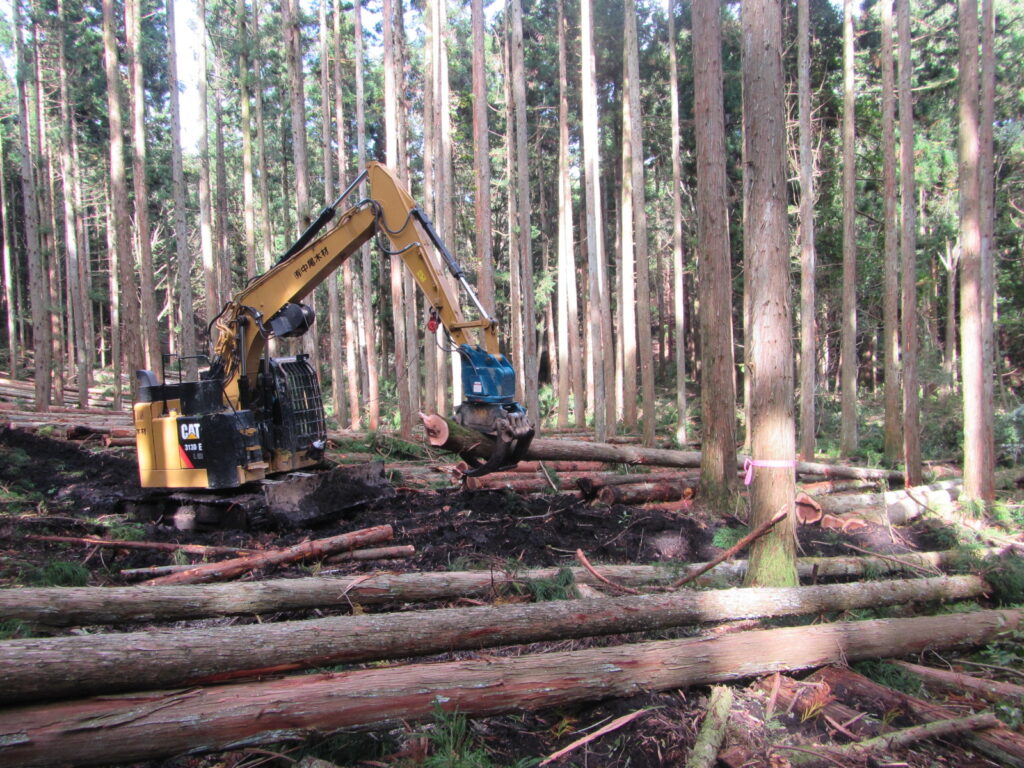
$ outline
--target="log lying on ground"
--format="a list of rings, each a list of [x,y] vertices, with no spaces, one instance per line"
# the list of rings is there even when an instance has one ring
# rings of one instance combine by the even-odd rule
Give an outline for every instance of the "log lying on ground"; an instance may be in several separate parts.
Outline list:
[[[1006,701],[1024,703],[1024,686],[980,678],[960,672],[933,668],[907,662],[894,662],[923,680],[927,685],[957,692],[969,692],[996,703]]]
[[[613,485],[602,488],[597,495],[599,501],[608,505],[617,504],[635,505],[651,502],[674,501],[693,497],[695,490],[694,485],[683,482],[661,482],[636,483],[625,485]]]
[[[560,492],[570,493],[577,492],[576,480],[582,475],[578,473],[567,473],[551,477],[539,476],[531,476],[524,473],[513,473],[509,472],[479,477],[467,477],[464,481],[464,487],[468,490],[507,490],[519,493],[537,493],[550,492],[556,489]]]
[[[849,480],[827,480],[825,481],[802,483],[798,489],[810,495],[825,495],[841,493],[849,493],[857,491],[867,490],[878,487],[879,481]]]
[[[733,698],[732,689],[726,686],[714,686],[711,691],[705,718],[686,763],[686,768],[712,768],[717,762],[717,756],[725,737]]]
[[[155,542],[124,540],[112,540],[95,537],[74,537],[51,535],[25,535],[20,537],[32,541],[74,544],[89,547],[97,547],[125,549],[135,549],[174,552],[180,551],[184,553],[204,556],[213,555],[234,555],[241,556],[255,554],[256,550],[223,546],[188,544],[169,542]]]
[[[41,625],[69,626],[179,620],[222,615],[257,614],[324,607],[458,599],[464,597],[487,597],[511,586],[534,580],[555,578],[560,569],[551,567],[510,574],[500,571],[435,572],[418,573],[380,573],[341,578],[318,578],[284,579],[209,585],[0,589],[0,620],[13,619]],[[954,550],[940,552],[908,553],[899,556],[903,562],[876,557],[799,558],[796,565],[801,579],[876,577],[883,573],[902,572],[919,575],[911,565],[921,568],[935,568],[956,560],[961,554]],[[659,565],[597,566],[599,572],[613,581],[629,586],[667,585],[706,566],[704,562],[677,568],[668,563]],[[720,564],[712,572],[694,583],[703,586],[740,581],[746,573],[747,561],[737,560]],[[583,568],[572,568],[576,583],[599,587],[602,583]]]
[[[841,661],[904,655],[930,648],[977,645],[1022,624],[1021,611],[979,611],[950,621],[948,616],[835,623],[566,652],[432,664],[414,664],[333,674],[308,675],[269,682],[81,700],[0,710],[0,768],[56,765],[96,765],[147,760],[184,752],[204,752],[300,738],[342,729],[389,726],[432,716],[436,706],[473,716],[566,705],[570,703],[740,679],[776,671],[811,668]]]
[[[984,583],[975,575],[926,579],[778,588],[684,591],[664,594],[336,617],[312,620],[214,628],[17,640],[0,643],[0,686],[5,702],[19,702],[224,681],[228,679],[338,664],[418,656],[441,652],[661,629],[728,620],[810,614],[919,601],[967,599],[983,593]],[[69,662],[75,673],[68,675]]]
[[[667,482],[680,483],[695,487],[699,479],[699,474],[674,471],[668,472],[636,473],[629,474],[609,473],[595,474],[577,479],[577,485],[585,496],[595,496],[600,489],[611,486],[628,485],[643,483],[656,483]]]
[[[683,451],[635,446],[542,438],[533,438],[525,457],[529,460],[579,460],[618,463],[696,468],[700,467],[701,453],[694,451]],[[421,414],[429,444],[446,451],[487,459],[493,452],[494,441],[478,432],[466,428],[437,414]],[[879,479],[894,483],[903,483],[902,472],[880,469],[839,466],[818,463],[796,462],[796,473],[823,475],[828,478]],[[738,468],[742,467],[743,456],[739,458]]]
[[[856,511],[860,516],[865,516],[865,510],[874,510],[879,518],[882,514],[886,514],[893,525],[902,525],[919,516],[929,508],[941,507],[956,502],[962,488],[962,481],[944,481],[937,484],[881,493],[829,496],[818,499],[825,513],[835,515]]]
[[[948,708],[899,692],[877,683],[847,668],[827,667],[812,674],[807,680],[826,682],[837,696],[847,701],[854,700],[881,715],[895,711],[902,712],[919,722],[931,722],[956,718],[956,713]],[[965,742],[972,748],[996,760],[997,764],[1024,768],[1024,737],[1001,725],[996,727],[977,732],[965,738]],[[902,654],[889,654],[895,657]]]
[[[271,550],[220,562],[200,565],[185,571],[158,577],[149,581],[149,585],[181,585],[231,579],[253,570],[310,559],[322,558],[335,553],[389,540],[394,536],[391,525],[383,525],[351,532],[332,537],[305,542],[285,549]]]

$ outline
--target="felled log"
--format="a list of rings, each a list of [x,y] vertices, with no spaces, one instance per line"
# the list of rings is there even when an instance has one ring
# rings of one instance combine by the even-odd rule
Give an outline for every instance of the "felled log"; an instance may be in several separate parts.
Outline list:
[[[219,584],[149,587],[145,585],[122,587],[40,588],[0,589],[0,620],[11,619],[47,626],[74,626],[134,622],[173,621],[210,616],[256,614],[323,607],[458,599],[464,597],[488,597],[514,585],[558,576],[559,568],[549,567],[510,574],[499,570],[483,571],[408,573],[379,573],[352,577],[285,579]],[[796,567],[801,578],[854,578],[898,571],[918,575],[914,568],[935,568],[958,558],[957,550],[940,552],[906,553],[899,556],[903,562],[877,557],[798,558]],[[697,562],[679,570],[667,564],[657,565],[597,566],[598,571],[611,580],[628,586],[665,585],[708,566]],[[742,581],[748,561],[735,560],[719,564],[711,575],[695,581],[700,586]],[[601,582],[581,567],[571,569],[575,582],[599,587]]]
[[[834,693],[844,700],[853,700],[880,714],[895,711],[902,712],[919,722],[931,722],[955,718],[956,713],[945,707],[899,692],[877,683],[849,669],[829,666],[814,673],[807,679],[827,682]],[[989,756],[1001,765],[1024,767],[1024,737],[1001,725],[996,727],[976,732],[965,738],[965,742],[972,748]],[[892,656],[898,656],[906,654],[888,654]]]
[[[675,501],[694,496],[694,486],[683,482],[655,482],[637,483],[625,485],[612,485],[599,489],[597,496],[598,500],[606,504],[622,504],[631,505],[652,502]]]
[[[960,692],[968,692],[997,703],[1007,701],[1018,703],[1024,702],[1024,686],[980,678],[957,671],[938,669],[902,661],[893,662],[922,679],[927,685]]]
[[[927,648],[982,644],[1005,630],[1019,627],[1024,616],[1018,611],[980,611],[949,621],[948,616],[832,623],[565,652],[430,664],[419,664],[294,677],[274,681],[81,700],[0,709],[0,768],[57,765],[95,765],[149,760],[188,751],[193,753],[304,738],[341,729],[395,726],[406,721],[430,717],[437,706],[471,716],[544,708],[577,702],[735,680],[779,670],[811,668],[825,664],[914,653]]]
[[[857,739],[876,735],[879,729],[877,721],[863,717],[863,713],[858,711],[835,699],[828,684],[822,681],[812,682],[800,682],[788,676],[778,675],[760,679],[755,685],[774,698],[774,711],[795,712],[802,721],[813,718],[820,718],[830,725],[833,729],[849,738],[853,737]]]
[[[512,473],[536,473],[545,470],[549,472],[594,472],[606,469],[606,463],[598,461],[521,461],[516,466],[506,471]],[[456,469],[461,472],[465,472],[471,467],[465,462],[457,462]]]
[[[600,443],[534,437],[524,458],[531,460],[580,460],[618,463],[696,468],[700,467],[701,457],[700,452]],[[494,440],[436,414],[421,414],[429,445],[443,450],[487,459],[493,452]],[[816,474],[831,478],[847,478],[881,480],[896,483],[903,483],[903,473],[882,469],[851,467],[797,461],[796,470],[797,474]],[[741,468],[744,457],[740,456],[737,468]]]
[[[136,439],[133,437],[117,437],[110,435],[104,435],[102,442],[105,447],[127,447],[136,445]]]
[[[820,504],[810,496],[803,492],[799,492],[796,496],[795,501],[795,509],[797,520],[802,524],[809,525],[820,521],[824,515]]]
[[[536,477],[526,475],[522,473],[513,473],[509,472],[479,477],[466,477],[464,482],[466,490],[507,490],[519,493],[540,493],[553,491],[552,482],[559,492],[576,492],[578,473],[563,474],[550,478],[542,476]]]
[[[865,510],[875,510],[875,522],[884,522],[881,516],[885,514],[893,525],[902,525],[919,516],[929,507],[934,508],[950,504],[956,501],[962,489],[962,481],[945,481],[935,484],[882,493],[825,496],[818,500],[825,513],[835,515],[856,511],[860,516],[866,516]]]
[[[395,559],[411,557],[417,553],[414,545],[397,545],[395,546],[359,549],[338,553],[330,556],[324,560],[324,564],[337,564],[347,562],[362,562],[380,559]]]
[[[594,497],[600,489],[608,486],[631,485],[641,483],[672,482],[695,486],[700,478],[696,474],[676,471],[669,472],[635,473],[630,474],[608,473],[591,474],[577,479],[577,485],[586,497]]]
[[[733,699],[732,689],[727,686],[714,686],[711,690],[706,715],[686,763],[686,768],[712,768],[717,762],[718,752],[724,740]]]
[[[269,550],[230,560],[200,565],[185,571],[158,577],[149,581],[148,585],[179,585],[231,579],[253,570],[311,559],[322,558],[338,552],[392,539],[393,531],[391,525],[383,525],[351,532],[332,537],[304,542],[285,549]]]
[[[87,635],[42,639],[10,640],[0,644],[0,687],[5,701],[14,702],[186,685],[321,666],[417,656],[447,651],[645,631],[717,621],[827,612],[916,601],[955,600],[979,595],[985,586],[977,576],[957,576],[920,580],[905,580],[784,588],[749,588],[677,592],[635,596],[335,617],[312,620],[171,631]],[[69,659],[73,659],[74,675],[68,675]]]
[[[831,480],[803,483],[799,485],[799,490],[811,495],[825,495],[841,493],[847,493],[877,488],[879,481],[855,480]]]

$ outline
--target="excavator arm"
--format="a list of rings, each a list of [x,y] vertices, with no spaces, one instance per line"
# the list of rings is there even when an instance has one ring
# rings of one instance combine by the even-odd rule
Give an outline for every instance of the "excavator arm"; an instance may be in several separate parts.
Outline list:
[[[151,373],[140,372],[144,394],[143,420],[174,418],[181,437],[189,432],[180,422],[191,415],[182,401],[196,402],[191,389],[202,389],[202,402],[194,407],[208,411],[222,409],[246,436],[242,441],[247,457],[229,472],[220,472],[216,484],[202,475],[189,475],[185,486],[223,487],[259,478],[263,473],[301,468],[317,462],[322,451],[322,427],[304,430],[312,437],[290,439],[284,449],[278,435],[295,433],[286,422],[293,412],[319,412],[322,425],[322,405],[314,371],[301,359],[270,360],[265,354],[268,339],[300,336],[313,325],[312,311],[300,302],[374,236],[390,256],[403,259],[431,307],[431,326],[443,325],[462,361],[464,392],[454,418],[464,425],[496,438],[497,450],[486,463],[477,463],[471,474],[485,474],[517,461],[525,453],[534,432],[523,408],[515,400],[515,373],[499,347],[495,322],[477,298],[463,271],[436,234],[430,220],[386,166],[372,162],[332,205],[328,206],[272,269],[254,279],[225,306],[214,322],[217,335],[210,367],[199,382],[174,385],[189,395],[183,399],[167,385],[157,385]],[[140,471],[145,463],[158,466],[172,453],[170,445],[143,448],[142,432],[156,433],[158,424],[141,423],[139,405],[135,406],[140,437]],[[462,311],[458,294],[444,274],[447,269],[475,306],[477,319],[467,320]],[[362,181],[369,181],[371,196],[338,213],[341,204]],[[167,478],[186,477],[172,472],[152,476],[149,484],[143,471],[143,485],[172,485]],[[274,373],[283,365],[290,366],[288,376],[314,380],[301,391],[286,375]],[[197,455],[195,446],[178,445],[184,462]],[[390,242],[390,249],[382,245],[382,235]],[[162,396],[162,413],[154,404]]]

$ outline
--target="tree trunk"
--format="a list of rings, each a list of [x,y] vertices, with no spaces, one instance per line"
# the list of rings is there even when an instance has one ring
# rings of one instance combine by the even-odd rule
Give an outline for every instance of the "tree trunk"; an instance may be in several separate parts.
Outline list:
[[[799,222],[800,261],[801,265],[800,352],[800,419],[799,454],[804,461],[814,461],[816,437],[815,372],[817,343],[816,326],[816,262],[814,212],[815,196],[811,126],[809,0],[798,0],[798,67],[800,198]]]
[[[250,90],[248,12],[245,0],[239,0],[236,7],[238,38],[238,81],[240,112],[240,127],[242,146],[242,167],[244,251],[245,274],[248,279],[258,274],[256,263],[256,246],[255,197],[253,167],[252,132]]]
[[[455,599],[499,594],[506,588],[538,580],[555,578],[560,569],[553,567],[516,572],[486,571],[407,573],[380,573],[365,577],[284,579],[207,585],[58,588],[26,588],[0,591],[0,617],[48,626],[69,626],[183,620],[207,616],[253,614],[305,609]],[[872,556],[858,557],[799,558],[796,566],[801,579],[830,578],[864,578],[870,575],[934,568],[957,562],[961,554],[954,550],[938,552],[904,553],[897,560]],[[625,586],[664,585],[675,582],[681,573],[666,564],[656,565],[599,566],[600,574]],[[719,563],[708,575],[696,579],[695,586],[734,583],[742,578],[748,565],[744,559]],[[601,582],[583,568],[570,569],[576,583],[598,586]],[[688,575],[706,567],[704,562],[687,565],[681,575]]]
[[[78,766],[147,760],[188,750],[213,751],[354,727],[377,727],[431,716],[440,701],[447,710],[474,716],[558,706],[576,702],[734,680],[779,670],[798,669],[845,661],[903,655],[925,649],[979,644],[1022,622],[1017,611],[981,611],[960,616],[956,623],[942,617],[849,622],[746,632],[712,638],[705,637],[520,657],[415,665],[306,676],[265,683],[239,684],[182,692],[156,693],[6,709],[0,715],[0,732],[18,735],[0,754],[0,767],[66,764],[70,755]]]
[[[992,309],[983,305],[983,280],[980,220],[981,211],[979,155],[978,78],[978,9],[976,0],[959,0],[960,73],[959,78],[959,166],[961,267],[960,308],[961,370],[963,393],[964,431],[964,495],[969,499],[986,504],[994,501],[994,449],[986,421],[985,378],[986,373],[983,316]]]
[[[720,5],[709,0],[698,0],[693,7],[693,42],[697,168],[698,249],[701,352],[701,415],[703,427],[701,463],[701,493],[713,503],[725,506],[736,491],[735,410],[736,405],[731,297],[731,265],[726,187],[725,137],[721,58]]]
[[[13,256],[13,248],[11,224],[7,206],[6,175],[6,163],[4,158],[2,137],[0,137],[0,220],[2,244],[2,262],[7,339],[8,370],[11,378],[16,380],[20,377],[19,352],[17,329],[18,308],[15,287],[15,266]]]
[[[114,16],[113,0],[103,0],[104,41],[108,112],[110,131],[111,196],[114,233],[114,254],[117,265],[122,327],[112,330],[120,335],[123,361],[128,368],[133,393],[136,386],[134,370],[143,365],[137,283],[131,257],[130,216],[125,168],[121,108],[119,67],[116,48],[116,20]],[[115,407],[120,407],[120,403],[115,402]],[[117,381],[116,390],[121,387]]]
[[[34,171],[35,155],[29,129],[31,118],[30,73],[34,71],[23,36],[24,22],[21,16],[21,0],[14,1],[15,52],[18,64],[16,73],[20,116],[19,122],[21,145],[21,187],[24,221],[24,244],[28,265],[28,290],[33,333],[31,346],[34,350],[34,406],[37,411],[45,411],[49,408],[51,389],[51,344],[49,320],[45,298],[50,293],[40,245],[40,223]]]
[[[673,351],[676,370],[675,385],[676,389],[677,419],[675,434],[677,445],[685,445],[687,438],[688,408],[686,386],[686,347],[685,334],[686,328],[685,257],[683,234],[681,139],[679,107],[679,77],[677,55],[677,41],[674,3],[669,2],[667,11],[669,40],[671,138],[673,231],[672,240],[673,303],[675,324],[674,333],[675,345]],[[735,379],[733,379],[733,389],[735,402]]]
[[[887,462],[894,465],[901,458],[902,442],[902,420],[900,409],[902,394],[900,386],[898,358],[899,354],[898,306],[899,298],[899,247],[897,231],[896,194],[895,91],[893,49],[892,0],[882,0],[880,5],[881,21],[881,111],[882,131],[881,150],[883,158],[883,228],[884,234],[883,303],[884,411],[884,434],[883,451]]]
[[[750,231],[744,235],[751,239],[750,276],[752,393],[751,404],[751,450],[754,473],[750,492],[751,506],[750,524],[753,529],[774,517],[781,509],[793,510],[795,441],[793,413],[793,364],[785,158],[786,143],[782,61],[781,4],[778,0],[745,0],[742,8],[744,105],[743,114],[749,181]],[[783,586],[796,583],[794,519],[792,514],[753,544],[746,584],[753,586]]]
[[[913,95],[911,86],[912,64],[911,15],[909,0],[896,0],[898,35],[899,78],[900,170],[902,228],[900,241],[902,269],[902,312],[903,403],[902,445],[908,486],[920,485],[923,481],[921,462],[918,369],[917,289],[916,238],[917,234],[914,141]]]
[[[198,148],[199,162],[198,192],[200,212],[200,241],[204,278],[205,324],[210,324],[221,309],[218,302],[220,294],[214,251],[213,216],[211,195],[208,108],[208,69],[206,11],[206,0],[198,0],[197,10],[198,64],[199,71],[198,80],[199,114],[200,127]]]
[[[856,172],[855,119],[856,90],[854,68],[854,0],[844,0],[843,47],[843,112],[842,135],[843,157],[843,244],[841,354],[841,401],[840,456],[850,457],[858,449],[857,374],[858,370],[857,333],[856,258]]]
[[[479,296],[484,307],[490,314],[495,312],[494,268],[492,251],[491,196],[490,184],[491,178],[489,131],[487,73],[485,53],[486,37],[483,0],[471,0],[472,41],[473,143],[473,162],[475,186],[475,249],[480,261],[478,284]]]
[[[263,103],[263,93],[264,85],[260,67],[257,66],[255,74],[255,108],[257,150],[258,156],[259,196],[260,201],[261,219],[260,223],[262,240],[261,248],[262,254],[262,271],[268,271],[272,265],[273,239],[269,195],[268,170]],[[259,13],[262,0],[254,0],[253,5],[253,25],[256,35],[260,35]]]
[[[133,179],[135,218],[141,298],[141,330],[146,367],[153,370],[160,368],[162,350],[160,344],[149,217],[149,189],[146,177],[146,138],[144,80],[142,56],[142,13],[141,0],[128,0],[125,5],[125,25],[129,80],[131,92]]]
[[[192,281],[192,252],[188,242],[188,236],[185,181],[181,143],[181,117],[176,55],[176,37],[174,7],[175,0],[167,0],[168,69],[171,121],[171,159],[174,208],[174,252],[178,265],[178,297],[179,353],[184,359],[183,370],[187,379],[194,380],[197,374],[195,326]]]

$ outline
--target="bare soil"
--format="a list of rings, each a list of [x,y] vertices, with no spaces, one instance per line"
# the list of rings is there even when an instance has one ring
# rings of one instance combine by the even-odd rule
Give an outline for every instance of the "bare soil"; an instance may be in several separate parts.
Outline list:
[[[587,504],[569,495],[520,496],[507,492],[402,487],[390,498],[370,502],[314,530],[280,530],[185,532],[168,526],[127,520],[121,510],[122,499],[140,497],[133,449],[108,449],[0,428],[0,588],[24,584],[31,572],[54,560],[85,564],[91,585],[129,583],[120,570],[172,563],[169,553],[84,547],[26,541],[25,534],[108,535],[131,529],[136,538],[261,548],[387,523],[395,527],[395,544],[413,544],[417,555],[407,560],[350,564],[343,569],[354,573],[381,569],[423,571],[515,564],[522,567],[575,565],[574,553],[581,548],[594,563],[643,563],[665,560],[688,562],[709,560],[722,551],[713,544],[718,527],[742,525],[740,520],[713,514],[696,503],[687,511]],[[622,715],[644,709],[645,713],[624,727],[588,743],[557,764],[589,767],[681,765],[701,723],[707,691],[699,688],[472,721],[468,726],[471,747],[486,749],[490,761],[436,763],[432,765],[503,766],[545,756]],[[158,764],[167,768],[228,766],[289,765],[304,755],[317,755],[341,765],[417,766],[437,750],[425,735],[440,729],[438,724],[413,724],[390,733],[346,734],[319,742],[210,756],[174,758]],[[820,726],[785,716],[766,723],[762,692],[739,688],[728,741],[738,765],[787,765],[774,746],[781,742],[814,744],[830,738]],[[800,531],[802,554],[852,554],[848,544],[883,553],[935,548],[934,532],[923,526],[892,531],[874,527],[850,536],[829,535],[814,526]],[[898,754],[908,765],[925,766],[955,761],[964,766],[992,765],[947,745],[925,745]],[[296,566],[271,575],[302,577],[310,569]],[[535,650],[586,646],[586,641],[529,648]],[[438,472],[436,486],[446,477]]]

